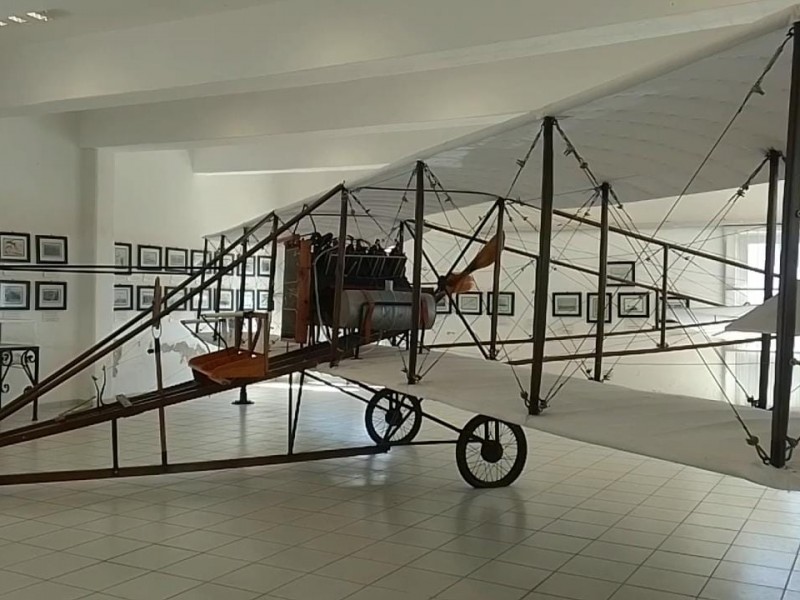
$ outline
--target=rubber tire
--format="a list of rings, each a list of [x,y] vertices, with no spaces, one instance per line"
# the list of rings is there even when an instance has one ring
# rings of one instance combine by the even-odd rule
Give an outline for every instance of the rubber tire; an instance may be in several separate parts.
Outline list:
[[[460,434],[456,446],[456,461],[459,472],[464,480],[473,487],[481,489],[506,487],[512,484],[521,474],[527,460],[527,440],[522,427],[484,415],[476,415],[465,425]],[[485,481],[478,478],[471,472],[467,463],[466,452],[470,439],[478,429],[488,422],[492,423],[496,421],[502,423],[510,429],[514,436],[517,443],[517,456],[509,472],[497,481]]]
[[[411,428],[401,439],[390,439],[388,443],[399,443],[412,441],[418,434],[421,428],[422,422],[422,412],[420,400],[416,397],[395,392],[386,388],[384,388],[375,393],[368,403],[365,413],[365,422],[366,430],[370,438],[378,445],[387,442],[376,430],[373,423],[373,415],[380,401],[384,399],[388,399],[392,394],[396,394],[401,397],[405,406],[409,401],[413,410],[413,415],[408,418],[414,419]]]

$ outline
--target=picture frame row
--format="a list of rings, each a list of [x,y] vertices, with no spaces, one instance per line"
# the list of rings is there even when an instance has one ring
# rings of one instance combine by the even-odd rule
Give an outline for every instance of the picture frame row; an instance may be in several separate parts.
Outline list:
[[[31,233],[9,232],[0,232],[0,263],[21,264],[27,264],[32,263],[31,240]],[[35,264],[66,264],[68,260],[68,240],[67,236],[35,234],[34,238],[35,242]]]
[[[459,312],[463,315],[492,315],[493,292],[485,292],[485,301],[483,292],[466,292],[455,295],[456,301]],[[515,312],[515,292],[498,292],[498,316],[514,316]],[[452,314],[453,308],[449,296],[445,296],[437,302],[436,309],[436,314]]]
[[[182,273],[199,270],[212,259],[212,253],[201,250],[173,247],[165,247],[143,244],[137,244],[136,249],[136,264],[133,263],[133,245],[125,242],[115,242],[114,249],[114,265],[124,272],[131,272],[134,267],[143,270]],[[271,257],[267,256],[249,257],[243,265],[239,265],[236,270],[236,276],[241,276],[244,265],[245,276],[269,277],[271,269]],[[225,255],[222,261],[223,266],[229,266],[233,261],[235,256]]]
[[[651,294],[647,292],[617,292],[617,318],[649,318],[651,314]],[[551,313],[554,318],[574,317],[579,318],[584,316],[583,305],[584,292],[552,292]],[[590,323],[596,323],[598,319],[597,311],[599,294],[591,292],[586,292],[586,321]],[[689,308],[689,302],[687,298],[667,295],[667,306],[674,308]],[[607,292],[605,306],[605,323],[611,322],[614,302],[613,293]]]
[[[35,296],[34,309],[38,311],[62,311],[67,310],[67,283],[55,281],[34,281]],[[31,310],[31,281],[11,280],[0,280],[0,311],[26,311]]]
[[[139,311],[146,310],[152,307],[155,293],[155,285],[146,285],[118,284],[114,286],[114,311]],[[188,304],[184,301],[177,310],[191,311],[215,309],[216,290],[207,289],[191,298]],[[268,310],[269,291],[261,289],[245,289],[243,310]],[[236,310],[238,306],[239,290],[228,288],[220,289],[219,311],[226,311]],[[176,288],[168,286],[163,289],[166,296]]]

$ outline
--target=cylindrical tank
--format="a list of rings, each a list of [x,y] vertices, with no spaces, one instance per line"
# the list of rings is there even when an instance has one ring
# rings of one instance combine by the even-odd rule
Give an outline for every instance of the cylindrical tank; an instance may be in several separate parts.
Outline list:
[[[365,316],[371,308],[370,328],[374,331],[381,330],[407,330],[411,328],[412,291],[372,290],[344,290],[342,296],[340,319],[341,326],[347,328],[355,328],[360,327]],[[422,293],[421,298],[420,329],[430,329],[436,321],[436,302],[432,295]]]

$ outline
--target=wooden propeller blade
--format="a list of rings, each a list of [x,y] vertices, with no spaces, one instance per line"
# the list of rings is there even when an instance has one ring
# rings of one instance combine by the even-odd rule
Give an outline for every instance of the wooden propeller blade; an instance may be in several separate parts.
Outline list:
[[[463,293],[469,291],[474,288],[475,282],[471,275],[476,271],[490,266],[495,262],[498,244],[503,244],[504,238],[494,235],[476,255],[464,271],[456,274],[452,274],[448,277],[445,285],[446,289],[449,293]]]

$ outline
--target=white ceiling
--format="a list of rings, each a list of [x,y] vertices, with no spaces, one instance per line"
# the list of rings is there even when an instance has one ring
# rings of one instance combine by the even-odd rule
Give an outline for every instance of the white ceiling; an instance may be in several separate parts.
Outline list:
[[[153,0],[0,0],[0,14],[46,9],[56,16],[52,23],[0,29],[0,117],[61,112],[75,112],[82,146],[134,150],[186,148],[198,173],[337,171],[351,173],[353,169],[390,162],[414,151],[506,119],[706,43],[795,0],[672,0],[642,2],[633,0],[503,0],[501,8],[484,0]]]

